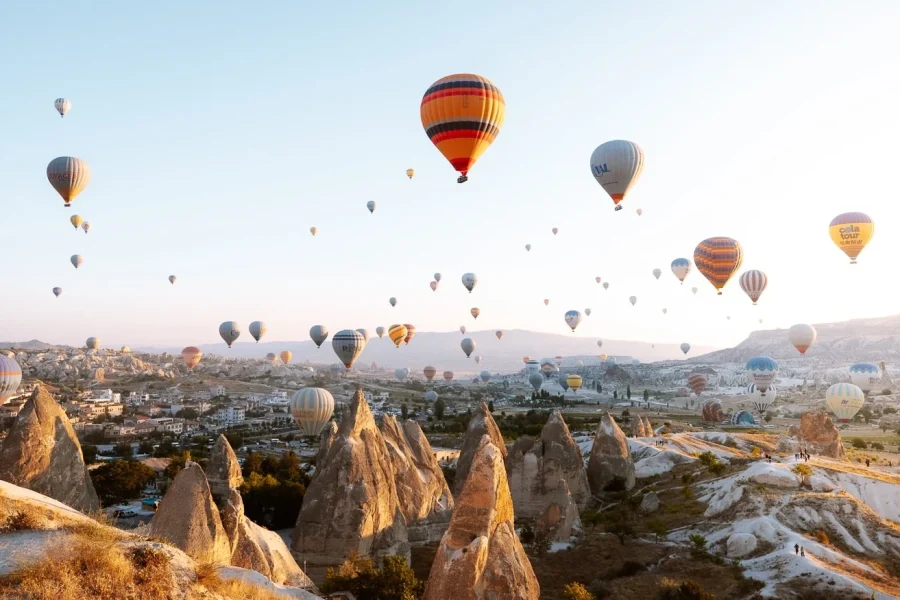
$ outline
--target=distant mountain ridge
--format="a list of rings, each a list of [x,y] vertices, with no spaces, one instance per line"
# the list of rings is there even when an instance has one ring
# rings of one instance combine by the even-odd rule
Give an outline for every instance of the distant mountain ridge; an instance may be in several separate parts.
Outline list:
[[[718,350],[688,360],[694,363],[735,363],[744,362],[755,356],[766,355],[776,359],[793,359],[806,358],[821,361],[846,362],[872,362],[900,360],[900,314],[884,317],[857,319],[842,322],[813,324],[817,332],[816,342],[802,356],[788,340],[788,329],[778,329],[752,332],[748,338],[733,348]]]
[[[7,349],[12,349],[12,348],[32,351],[51,350],[63,350],[71,348],[70,346],[49,344],[35,339],[25,342],[0,342],[0,348]]]

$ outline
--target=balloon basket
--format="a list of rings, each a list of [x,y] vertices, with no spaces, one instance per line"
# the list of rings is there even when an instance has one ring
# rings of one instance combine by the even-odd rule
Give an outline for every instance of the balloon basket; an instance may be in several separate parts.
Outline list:
[[[620,205],[616,205],[614,211],[618,211],[622,210],[623,207]]]
[[[462,175],[457,179],[457,183],[461,183],[460,184],[465,182],[468,181],[468,177],[464,175]]]

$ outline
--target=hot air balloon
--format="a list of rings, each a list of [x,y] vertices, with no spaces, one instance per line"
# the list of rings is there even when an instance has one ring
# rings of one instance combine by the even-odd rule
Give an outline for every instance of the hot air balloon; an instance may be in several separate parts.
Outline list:
[[[368,201],[366,205],[368,210],[371,212],[369,213],[374,213],[374,211],[376,207],[376,202],[374,201]]]
[[[789,330],[788,335],[790,343],[802,354],[805,354],[806,350],[814,343],[817,337],[817,332],[813,326],[806,324],[794,324]]]
[[[540,369],[542,374],[548,379],[553,373],[557,371],[557,368],[553,360],[548,358],[545,358],[540,361],[541,362]]]
[[[265,323],[260,321],[253,321],[249,326],[249,331],[251,335],[256,341],[258,343],[265,334],[267,330],[267,327]]]
[[[466,332],[466,328],[463,324],[459,329],[462,335],[463,333],[463,336]]]
[[[335,353],[343,365],[349,370],[365,348],[366,342],[364,336],[357,331],[347,329],[337,332],[332,339],[332,346]]]
[[[461,342],[460,346],[468,358],[474,350],[476,346],[475,342],[470,338],[464,338]]]
[[[767,277],[764,272],[757,270],[748,270],[741,275],[739,279],[740,286],[752,301],[755,307],[759,298],[767,287]]]
[[[429,390],[424,394],[424,398],[427,403],[433,403],[438,400],[439,396],[434,390]]]
[[[59,113],[62,119],[66,115],[71,108],[71,103],[68,99],[60,97],[54,101],[54,107]]]
[[[241,332],[240,326],[234,321],[226,321],[221,324],[219,328],[219,333],[230,349],[235,340],[238,339]]]
[[[641,216],[643,212],[642,209],[638,208],[636,211],[637,215],[640,216]]]
[[[731,317],[730,316],[726,316],[727,321],[728,320],[731,320]]]
[[[266,357],[266,361],[267,360],[274,363],[277,358],[277,356],[273,353],[269,352],[271,353],[267,353]]]
[[[716,400],[712,400],[703,404],[701,412],[703,421],[712,422],[720,422],[724,420],[725,415],[720,403]]]
[[[662,272],[660,269],[656,268],[657,269],[653,269],[652,273],[656,280],[657,278],[657,281],[660,277]]]
[[[480,313],[480,309],[476,307],[472,307],[474,308],[471,308],[470,312],[473,317],[473,318],[477,319]]]
[[[70,257],[70,261],[77,270],[83,263],[83,257],[80,255],[73,255]]]
[[[12,396],[15,395],[22,380],[22,371],[17,361],[10,357],[0,354],[0,405],[7,403]]]
[[[848,423],[865,404],[865,394],[858,386],[848,383],[839,383],[830,386],[826,392],[825,398],[825,402],[828,407],[838,418],[841,423]]]
[[[530,245],[532,244],[526,244],[525,247],[526,251],[530,251],[532,246]]]
[[[564,391],[568,391],[568,382],[567,382],[565,374],[564,375],[561,371],[557,378],[557,382]]]
[[[557,227],[553,227],[552,230],[553,235],[557,235],[558,233],[558,229]]]
[[[575,393],[582,387],[583,381],[582,377],[577,374],[571,373],[566,376],[566,382],[569,388]]]
[[[302,435],[309,436],[317,436],[330,420],[334,409],[334,399],[330,392],[321,388],[302,388],[293,394],[289,403],[289,411],[297,424]]]
[[[691,290],[694,295],[696,295],[698,291],[698,288],[696,287],[692,287]]]
[[[441,273],[437,272],[435,273],[434,273],[433,277],[435,281],[440,282],[441,280]]]
[[[283,350],[279,355],[279,357],[284,364],[288,364],[291,362],[292,356],[292,352],[288,350]]]
[[[70,222],[73,226],[75,229],[79,229],[84,221],[84,220],[81,216],[77,215],[74,215],[70,217]]]
[[[582,320],[582,316],[580,311],[574,310],[570,310],[565,313],[564,319],[567,325],[571,328],[573,333],[577,327]]]
[[[600,358],[602,362],[606,362],[608,360],[608,356],[606,353],[602,353],[600,356]]]
[[[675,258],[671,264],[671,269],[673,273],[679,280],[682,283],[689,273],[691,269],[691,262],[685,258]]]
[[[457,180],[461,184],[468,180],[467,173],[500,132],[505,116],[505,102],[499,89],[486,78],[472,74],[455,74],[437,80],[428,89],[423,97],[420,109],[421,121],[427,135],[442,154],[461,175]]]
[[[604,282],[602,285],[605,290],[608,290],[609,286],[609,282]]]
[[[86,222],[83,222],[81,227],[85,234],[87,234],[91,228],[91,224],[89,222],[85,221]]]
[[[96,337],[88,337],[85,344],[87,349],[95,350],[99,349],[100,343],[100,339]]]
[[[528,380],[534,389],[535,392],[538,392],[541,388],[544,380],[544,376],[539,372],[533,372],[529,374]]]
[[[67,207],[83,191],[90,181],[90,170],[86,162],[74,157],[59,157],[54,159],[49,163],[46,171],[49,182],[60,195]]]
[[[495,336],[496,336],[498,340],[502,340],[504,334],[503,331],[499,330],[495,332]]]
[[[591,308],[587,308],[584,310],[584,314],[587,316],[590,316],[591,312]]]
[[[746,366],[752,381],[763,394],[773,382],[777,375],[778,371],[778,365],[776,361],[767,356],[758,356],[750,359],[747,363]]]
[[[829,227],[829,231],[832,241],[851,259],[850,264],[856,264],[858,256],[874,235],[874,223],[868,215],[860,212],[851,212],[839,215],[832,220]]]
[[[317,233],[317,227],[313,226],[309,228],[309,230],[312,235],[315,236]]]
[[[315,325],[309,329],[309,333],[310,337],[314,342],[319,349],[322,343],[326,340],[329,334],[328,329],[323,325]]]
[[[663,308],[662,311],[662,312],[665,316],[667,313],[667,308]]]
[[[400,324],[396,324],[389,327],[388,332],[389,337],[398,349],[401,344],[405,339],[408,334],[407,326]]]
[[[169,283],[174,285],[175,281],[176,283],[177,278],[175,275],[170,275],[167,279],[171,282]]]
[[[482,357],[483,356],[479,355],[475,357],[475,360],[476,364],[480,364]]]
[[[380,339],[381,338],[382,338],[385,332],[385,328],[383,326],[379,326],[377,327],[376,328],[376,333]]]
[[[540,372],[540,361],[528,358],[530,359],[526,362],[525,369],[526,374],[532,374],[530,373]]]
[[[182,360],[189,370],[192,370],[201,360],[203,353],[199,348],[192,346],[184,348],[181,353]]]
[[[467,290],[471,293],[478,281],[477,276],[473,273],[465,273],[462,277],[462,283]]]
[[[750,384],[747,389],[747,393],[751,398],[757,411],[761,414],[764,414],[775,400],[777,393],[775,386],[770,386],[764,391],[760,390],[756,384]]]
[[[60,296],[62,292],[62,288],[58,287],[54,287],[52,291],[55,296],[58,297]]]
[[[407,329],[407,334],[403,340],[407,346],[414,337],[416,333],[416,327],[412,324],[403,324]]]
[[[727,237],[713,237],[700,242],[694,252],[694,263],[697,268],[714,287],[721,296],[721,291],[733,275],[741,266],[743,259],[743,251],[741,246],[737,241]]]
[[[522,358],[523,362],[523,363],[527,364],[531,359],[530,356],[526,356]]]
[[[602,144],[593,151],[590,160],[590,166],[592,174],[596,180],[610,196],[616,206],[614,210],[621,210],[620,204],[640,177],[644,166],[644,154],[642,149],[635,143],[623,140],[613,140]]]
[[[410,371],[408,368],[397,368],[399,369],[395,369],[395,376],[397,379],[402,381],[404,379],[409,375]]]
[[[691,347],[690,344],[686,343],[681,343],[680,348],[685,355],[689,352]]]
[[[872,363],[856,363],[849,368],[851,382],[862,390],[864,394],[867,393],[880,383],[881,375],[879,367]]]
[[[749,411],[742,410],[736,412],[731,415],[730,420],[731,425],[735,426],[752,427],[757,425],[755,418]]]
[[[127,353],[126,354],[131,352],[130,348],[127,346],[122,346],[120,351],[123,353]]]
[[[491,374],[488,370],[484,370],[480,372],[480,377],[483,383],[488,383],[491,378]]]
[[[706,375],[701,373],[693,373],[688,376],[687,381],[688,385],[693,392],[698,396],[706,389],[708,379]]]
[[[406,174],[409,179],[411,179],[414,177],[415,173],[414,169],[411,168],[406,170]]]
[[[436,369],[432,366],[426,366],[423,371],[425,377],[430,383],[436,374]]]
[[[395,307],[397,303],[397,299],[395,297],[391,297],[389,300],[389,304],[390,303],[392,307]]]
[[[449,382],[453,379],[454,375],[455,374],[451,371],[444,371],[442,375],[443,379],[447,382]]]
[[[603,344],[603,342],[602,340],[598,340],[597,343],[598,348],[602,348]]]
[[[637,298],[635,297],[637,296],[631,296],[629,297],[629,301],[632,305],[632,306],[636,305]]]
[[[429,284],[432,291],[436,291],[436,290],[438,287],[438,283],[437,281],[433,281]]]

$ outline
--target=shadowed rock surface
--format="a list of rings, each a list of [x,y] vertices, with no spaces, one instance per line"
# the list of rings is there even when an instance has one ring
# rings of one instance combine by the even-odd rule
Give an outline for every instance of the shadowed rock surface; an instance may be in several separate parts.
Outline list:
[[[337,423],[332,420],[324,428],[320,435],[320,445],[315,457],[315,475],[318,475],[324,467],[327,457],[334,439],[338,431]]]
[[[230,563],[231,555],[230,544],[219,515],[218,509],[213,500],[205,474],[197,463],[190,462],[180,471],[164,496],[150,523],[151,534],[165,539],[196,560],[201,561],[214,562],[225,565]]]
[[[39,386],[34,391],[30,399],[24,404],[0,450],[0,479],[53,498],[83,512],[99,511],[100,503],[84,462],[80,444],[67,416],[62,408],[44,388]]]
[[[391,460],[383,437],[376,424],[361,390],[356,390],[350,408],[345,413],[322,470],[309,486],[293,532],[291,549],[297,562],[307,561],[307,573],[315,579],[324,573],[326,567],[340,565],[353,552],[377,559],[386,555],[400,555],[409,560],[409,548],[406,523],[400,508]]]
[[[788,434],[793,440],[778,441],[784,451],[796,452],[803,450],[813,454],[846,461],[846,457],[840,433],[828,415],[823,412],[807,412],[802,415],[799,428],[795,425],[790,428]]]
[[[595,495],[599,495],[611,483],[617,478],[621,479],[626,489],[632,489],[635,484],[635,466],[628,445],[626,437],[609,412],[603,416],[596,432],[588,465],[587,474],[591,492]]]
[[[498,427],[492,417],[486,403],[482,402],[479,407],[475,410],[467,428],[465,439],[458,459],[454,484],[454,496],[458,495],[463,488],[471,463],[478,448],[483,435],[487,435],[505,458],[507,454],[505,443]]]
[[[538,517],[535,524],[535,533],[539,535],[546,535],[551,542],[566,542],[581,534],[582,528],[578,507],[571,495],[565,480],[561,479],[548,499],[544,510]]]
[[[631,426],[632,430],[632,435],[636,437],[647,437],[647,433],[643,419],[639,416],[632,417],[632,422]]]
[[[558,411],[553,411],[542,430],[540,439],[536,441],[524,435],[516,441],[506,459],[508,480],[517,516],[521,518],[533,518],[543,513],[551,499],[555,498],[555,491],[560,480],[565,481],[568,489],[578,506],[584,509],[591,496],[581,450],[573,438],[562,416]]]
[[[400,509],[407,523],[410,544],[425,544],[439,541],[449,523],[454,503],[447,483],[428,440],[417,422],[408,420],[399,425],[395,416],[385,415],[382,425],[383,434],[393,467]]]
[[[449,528],[443,537],[434,559],[422,600],[537,600],[540,596],[540,588],[529,561],[514,529],[514,516],[512,500],[507,483],[502,450],[494,444],[489,436],[483,435],[473,454],[465,484],[460,492]]]

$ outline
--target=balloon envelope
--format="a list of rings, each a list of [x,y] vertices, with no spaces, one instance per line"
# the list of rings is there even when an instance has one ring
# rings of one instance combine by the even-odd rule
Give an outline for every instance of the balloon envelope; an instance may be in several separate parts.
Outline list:
[[[694,252],[694,263],[697,268],[721,295],[721,291],[737,270],[741,267],[743,260],[743,251],[741,246],[736,240],[726,237],[713,237],[700,242]]]
[[[757,270],[748,270],[741,275],[739,279],[740,286],[752,301],[755,306],[759,298],[765,290],[767,286],[767,277],[764,272]]]
[[[851,264],[856,264],[858,256],[873,237],[875,228],[873,220],[865,213],[857,212],[852,212],[839,215],[832,220],[829,227],[829,233],[832,240],[850,259]]]
[[[687,381],[688,385],[695,394],[699,396],[705,389],[707,385],[708,379],[705,374],[698,373],[689,374]]]
[[[186,366],[191,370],[200,362],[203,354],[199,348],[192,346],[184,348],[181,353],[182,359]]]
[[[267,327],[265,323],[260,321],[253,321],[249,326],[249,330],[252,337],[258,342],[265,334],[267,330]]]
[[[221,324],[219,328],[219,333],[228,346],[231,349],[232,344],[239,336],[241,332],[240,326],[234,321],[226,321]]]
[[[74,226],[75,229],[79,229],[84,221],[84,220],[81,216],[77,215],[73,215],[70,219],[70,223]]]
[[[71,103],[68,99],[60,97],[54,101],[54,107],[59,113],[62,119],[68,112],[71,108]]]
[[[855,385],[850,383],[840,383],[830,386],[826,392],[825,399],[825,404],[838,418],[841,423],[849,422],[865,404],[865,395],[862,389]]]
[[[583,381],[582,376],[573,373],[566,376],[566,382],[569,388],[576,392],[582,387]]]
[[[475,349],[476,345],[474,341],[470,338],[464,338],[461,342],[460,346],[463,351],[469,358],[471,354]]]
[[[279,357],[284,364],[288,364],[291,362],[292,356],[292,352],[288,350],[285,350],[280,353]]]
[[[480,377],[483,383],[488,383],[491,378],[491,374],[488,370],[484,370],[480,372]]]
[[[476,307],[472,307],[470,311],[471,315],[476,319],[480,314],[480,309]]]
[[[395,297],[391,297],[389,300],[389,302],[393,308],[397,303],[397,299]]]
[[[409,179],[411,179],[414,177],[415,173],[414,169],[411,168],[406,170],[406,174]]]
[[[686,343],[681,343],[680,348],[685,355],[689,352],[691,347],[690,344]]]
[[[376,207],[376,203],[373,201],[368,201],[366,206],[370,213],[374,213],[374,211]]]
[[[378,326],[380,327],[376,327],[376,333],[380,339],[381,338],[382,338],[385,332],[385,328],[382,326]]]
[[[678,279],[682,283],[689,273],[691,269],[691,262],[685,258],[675,258],[671,264],[671,269],[673,273]]]
[[[746,367],[752,381],[760,391],[765,392],[768,387],[772,384],[778,373],[778,365],[776,361],[767,356],[759,356],[751,358],[747,363]]]
[[[398,348],[408,335],[408,331],[406,326],[401,324],[395,324],[388,329],[388,333],[389,337],[394,344]]]
[[[407,328],[407,334],[404,338],[405,343],[407,346],[414,337],[416,333],[416,329],[414,325],[408,323],[403,325]]]
[[[851,382],[858,387],[866,394],[881,382],[881,373],[879,367],[872,363],[856,363],[849,368]]]
[[[309,333],[310,337],[318,347],[326,340],[329,334],[328,330],[325,326],[321,325],[315,325],[311,327]]]
[[[535,392],[539,391],[542,386],[544,380],[544,376],[539,372],[533,372],[529,374],[528,381],[532,386]]]
[[[453,379],[454,375],[455,374],[451,371],[444,371],[442,375],[443,379],[447,382],[449,382]]]
[[[805,354],[806,350],[814,343],[817,337],[817,332],[813,326],[806,324],[794,324],[790,329],[788,334],[790,343],[802,354]]]
[[[604,143],[597,147],[593,152],[590,159],[590,166],[591,172],[595,179],[608,194],[616,205],[622,201],[640,178],[644,165],[644,152],[636,143],[624,140],[613,140]]]
[[[750,384],[747,389],[748,394],[751,398],[757,411],[761,414],[764,414],[775,400],[777,393],[775,386],[770,386],[764,391],[760,389],[756,384]]]
[[[53,159],[47,166],[47,176],[50,183],[63,199],[66,206],[80,194],[89,183],[91,174],[87,163],[75,157],[64,156]]]
[[[5,404],[17,391],[22,379],[22,372],[20,367],[16,360],[0,353],[0,405]]]
[[[580,311],[574,310],[570,310],[565,313],[564,319],[566,323],[571,329],[573,333],[582,320],[582,316]]]
[[[58,287],[54,287],[53,290],[52,290],[55,296],[58,297],[60,296],[62,292],[62,288]]]
[[[433,379],[437,372],[434,366],[426,366],[423,371],[424,376],[429,382]]]
[[[89,349],[95,350],[99,348],[100,344],[100,339],[96,337],[89,337],[86,341],[86,347]]]
[[[330,392],[321,388],[302,388],[293,394],[289,403],[289,411],[297,424],[302,434],[308,436],[318,436],[332,416],[334,408],[334,399]]]
[[[395,376],[397,379],[402,381],[404,379],[408,376],[410,372],[408,368],[397,368],[399,369],[395,369]]]
[[[364,336],[357,331],[348,329],[339,331],[333,336],[332,341],[333,350],[343,365],[349,370],[365,348],[366,342]]]
[[[170,282],[170,284],[174,284],[176,282],[177,278],[175,275],[171,275],[167,278]]]
[[[471,293],[478,281],[477,276],[473,273],[466,273],[461,277],[462,283],[467,290]]]
[[[656,280],[657,278],[657,281],[660,277],[662,272],[661,270],[657,268],[658,269],[653,269],[652,273]]]
[[[81,265],[82,265],[84,261],[82,256],[80,255],[74,255],[70,257],[70,261],[77,270]]]

